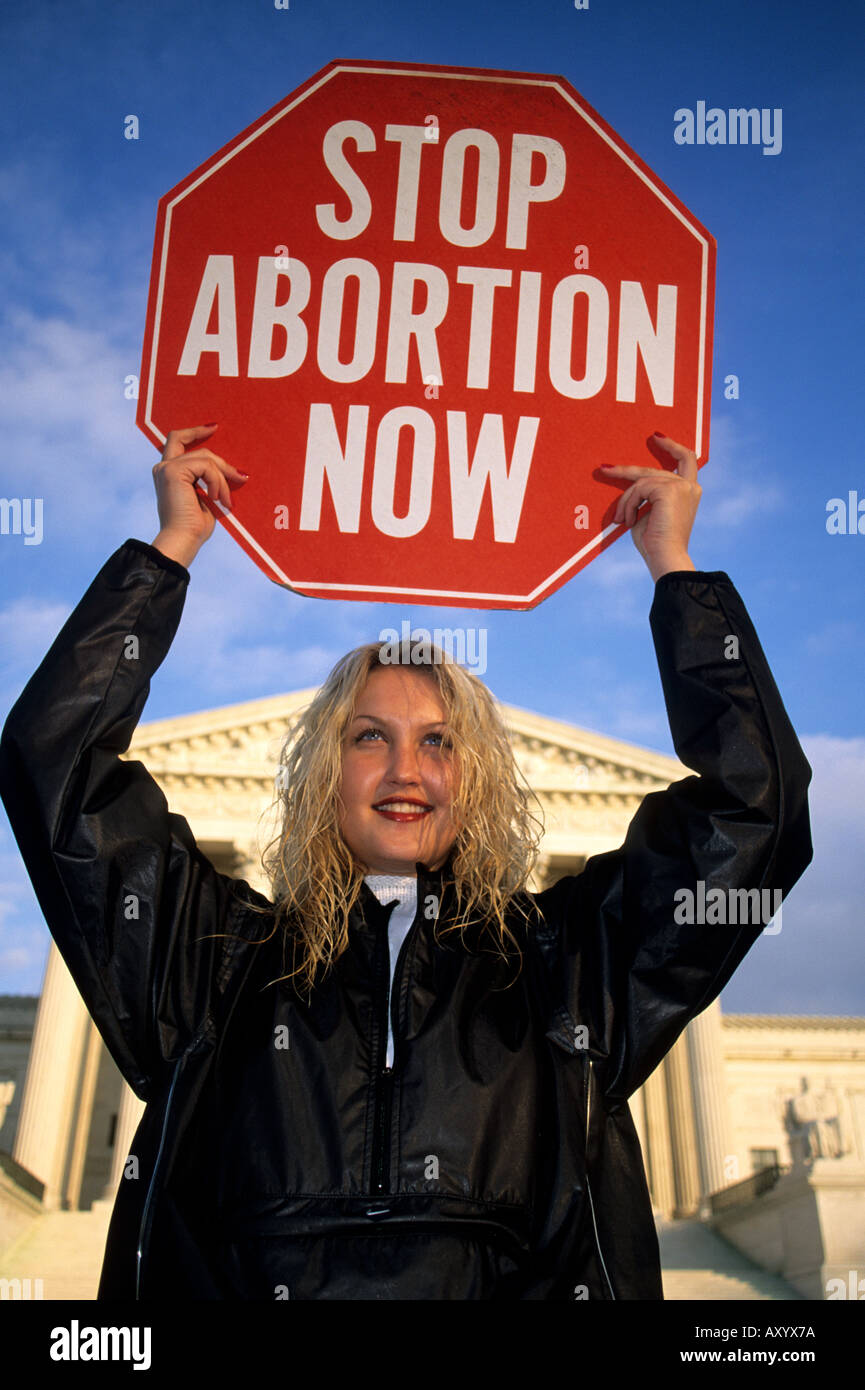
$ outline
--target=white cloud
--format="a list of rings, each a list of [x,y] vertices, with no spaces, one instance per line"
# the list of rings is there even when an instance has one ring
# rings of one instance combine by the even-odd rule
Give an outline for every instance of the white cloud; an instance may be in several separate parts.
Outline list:
[[[814,859],[784,904],[782,932],[763,939],[724,995],[727,1010],[805,1013],[865,1014],[865,977],[863,973],[863,903],[865,899],[865,738],[842,738],[815,734],[800,739],[814,773],[809,796]]]
[[[645,625],[647,610],[651,603],[653,582],[643,559],[634,545],[631,537],[623,535],[573,580],[577,601],[587,606],[598,603],[598,617],[604,624]]]
[[[804,652],[812,658],[817,658],[824,661],[835,656],[840,652],[849,652],[857,650],[860,634],[856,623],[851,618],[831,621],[821,628],[806,635],[802,640]]]
[[[749,522],[764,524],[766,515],[784,509],[786,498],[783,489],[766,475],[765,468],[756,476],[753,461],[766,451],[757,431],[724,416],[713,422],[710,460],[698,477],[703,490],[690,548],[695,565],[700,569],[703,539],[714,538],[719,531],[732,532],[735,539]],[[600,606],[598,612],[605,625],[642,626],[651,598],[652,582],[642,557],[636,549],[631,538],[623,535],[573,580],[575,597],[588,605],[596,601]]]
[[[32,887],[4,815],[0,810],[0,939],[0,993],[39,993],[48,949],[47,934]]]
[[[218,528],[212,540],[201,550],[192,565],[182,621],[165,668],[170,681],[189,673],[189,682],[200,695],[195,709],[287,692],[319,684],[342,654],[363,642],[375,639],[383,624],[380,604],[336,604],[306,599],[269,582],[239,547]]]
[[[28,667],[38,662],[68,616],[71,608],[65,603],[46,601],[28,595],[14,600],[0,608],[0,648],[9,664],[22,664]]]
[[[123,398],[124,374],[137,371],[136,360],[111,343],[106,332],[19,310],[12,313],[10,349],[0,355],[0,398],[4,402],[2,424],[5,460],[3,490],[8,496],[13,476],[15,494],[43,499],[43,538],[40,546],[21,547],[6,559],[14,564],[16,584],[29,590],[49,581],[63,554],[72,549],[84,554],[95,553],[108,537],[110,548],[145,523],[145,539],[151,539],[158,527],[150,470],[156,454],[134,426],[135,402]],[[144,478],[151,488],[150,519],[130,508],[128,499]]]
[[[128,203],[99,208],[89,223],[71,215],[62,198],[69,185],[58,165],[59,151],[41,146],[0,170],[0,218],[17,233],[16,249],[4,255],[4,329],[0,354],[4,491],[8,494],[12,477],[16,493],[44,498],[44,541],[27,555],[27,564],[53,565],[60,550],[70,545],[87,550],[103,535],[113,536],[122,528],[128,495],[149,472],[155,453],[134,425],[136,402],[125,397],[125,377],[139,373],[146,257],[139,254],[143,233]]]
[[[3,656],[0,671],[0,721],[44,656],[71,610],[67,604],[41,600],[35,597],[25,596],[7,603],[0,611],[0,652]]]
[[[766,441],[760,430],[748,424],[745,413],[735,422],[728,414],[712,420],[709,463],[700,471],[699,481],[703,491],[694,535],[699,538],[699,528],[738,530],[749,521],[765,527],[767,517],[777,515],[785,509],[788,497],[781,485],[767,474],[765,463]]]
[[[0,360],[0,392],[4,400],[4,428],[15,431],[17,449],[27,448],[27,476],[30,491],[44,479],[63,485],[70,495],[81,488],[73,460],[85,452],[93,455],[92,469],[103,490],[118,492],[122,483],[125,451],[121,442],[133,421],[135,403],[124,398],[124,377],[137,372],[138,363],[116,345],[105,328],[90,325],[84,317],[74,322],[56,316],[44,317],[20,306],[8,310],[5,336],[10,347]],[[72,459],[68,448],[72,439]]]
[[[7,299],[50,303],[53,311],[77,322],[98,324],[107,329],[134,322],[141,313],[142,293],[149,263],[152,207],[137,207],[134,196],[80,203],[75,182],[69,180],[61,143],[50,137],[28,145],[26,159],[8,160],[0,169],[0,213],[11,249],[4,255],[4,283],[8,286]]]

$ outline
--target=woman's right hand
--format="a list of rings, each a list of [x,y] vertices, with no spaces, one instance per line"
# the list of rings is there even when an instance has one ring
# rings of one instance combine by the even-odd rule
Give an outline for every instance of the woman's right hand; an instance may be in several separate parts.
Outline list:
[[[215,519],[195,481],[200,478],[205,482],[208,496],[212,502],[218,501],[231,510],[231,489],[242,486],[248,476],[205,447],[186,452],[184,446],[209,437],[218,426],[207,425],[169,431],[161,460],[153,469],[161,530],[152,543],[156,549],[187,567],[214,530]]]

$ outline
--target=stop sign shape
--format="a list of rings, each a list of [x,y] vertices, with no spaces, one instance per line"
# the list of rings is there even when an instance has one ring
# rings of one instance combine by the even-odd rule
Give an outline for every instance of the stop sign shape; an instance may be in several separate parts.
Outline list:
[[[602,477],[602,463],[650,463],[645,441],[657,429],[707,457],[715,246],[709,233],[564,79],[533,74],[348,60],[331,63],[187,177],[159,202],[137,424],[160,446],[170,429],[217,420],[213,449],[250,476],[230,512],[214,507],[219,518],[272,581],[317,597],[529,609],[574,575],[622,533],[610,520],[623,485]]]

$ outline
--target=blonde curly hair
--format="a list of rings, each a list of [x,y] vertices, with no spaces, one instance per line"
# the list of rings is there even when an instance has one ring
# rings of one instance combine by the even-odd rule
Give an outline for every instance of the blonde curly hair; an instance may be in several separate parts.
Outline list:
[[[377,666],[392,664],[381,643],[367,643],[344,655],[288,732],[281,752],[274,809],[282,825],[265,850],[262,863],[271,883],[276,915],[274,929],[284,928],[284,942],[291,941],[295,965],[287,977],[300,976],[301,985],[311,991],[318,971],[327,971],[347,947],[349,915],[358,898],[366,869],[356,862],[339,829],[343,739],[369,675]],[[421,651],[400,643],[400,660],[435,681],[446,715],[447,731],[460,772],[451,814],[457,832],[449,863],[449,880],[455,895],[454,919],[443,932],[477,927],[505,960],[512,958],[507,944],[517,945],[506,916],[513,910],[528,918],[522,895],[535,863],[543,827],[538,802],[518,768],[498,704],[484,683],[457,664],[446,652],[430,643]]]

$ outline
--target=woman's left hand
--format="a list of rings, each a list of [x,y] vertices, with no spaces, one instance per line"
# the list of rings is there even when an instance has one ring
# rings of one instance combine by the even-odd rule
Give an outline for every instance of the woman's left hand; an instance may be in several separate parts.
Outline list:
[[[702,491],[697,479],[698,469],[695,453],[663,435],[657,434],[652,438],[677,461],[676,472],[651,467],[623,465],[602,466],[605,475],[635,480],[619,499],[613,519],[632,528],[633,542],[645,561],[654,580],[671,571],[696,569],[688,553],[688,542]],[[641,512],[637,511],[644,500],[649,504]]]

